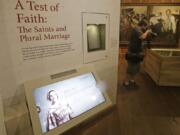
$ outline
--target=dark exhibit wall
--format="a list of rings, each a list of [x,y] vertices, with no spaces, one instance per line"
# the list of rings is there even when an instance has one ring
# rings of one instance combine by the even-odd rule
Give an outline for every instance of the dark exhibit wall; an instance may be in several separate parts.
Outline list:
[[[178,46],[179,45],[180,33],[180,0],[178,3],[178,0],[174,1],[165,1],[143,0],[139,1],[125,0],[121,2],[121,12],[120,21],[121,19],[120,26],[120,44],[121,46],[125,46],[128,44],[130,35],[133,25],[133,24],[137,24],[142,20],[146,20],[144,21],[148,22],[148,26],[157,36],[153,38],[151,38],[150,43],[152,47],[169,48],[173,48]]]
[[[133,6],[125,6],[123,5],[121,9],[121,21],[120,25],[122,29],[120,31],[120,41],[123,42],[128,42],[130,38],[130,34],[133,27],[133,23],[137,25],[141,20],[148,22],[148,26],[147,29],[151,29],[153,33],[156,33],[156,36],[152,36],[148,38],[152,45],[157,46],[172,47],[177,46],[179,39],[180,35],[179,34],[180,6],[172,6],[152,5],[148,5],[146,4],[142,6],[141,5],[137,6],[136,4]]]

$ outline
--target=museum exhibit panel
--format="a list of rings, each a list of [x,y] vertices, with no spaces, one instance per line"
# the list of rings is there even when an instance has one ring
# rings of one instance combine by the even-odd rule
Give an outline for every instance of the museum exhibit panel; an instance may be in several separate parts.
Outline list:
[[[0,39],[1,43],[0,48],[0,59],[1,63],[0,72],[0,94],[2,97],[2,107],[4,111],[0,110],[0,115],[2,122],[0,126],[0,134],[15,135],[54,135],[65,134],[75,128],[81,128],[79,125],[95,121],[98,116],[103,114],[116,105],[117,87],[118,58],[119,36],[119,18],[120,0],[113,2],[110,0],[87,0],[83,1],[79,0],[76,1],[72,0],[42,0],[44,1],[34,0],[25,1],[19,0],[2,0],[0,3],[0,28]]]
[[[76,69],[76,73],[68,74],[59,78],[52,79],[51,76],[44,77],[40,79],[30,81],[24,83],[26,93],[27,101],[30,113],[33,129],[35,135],[42,135],[46,133],[48,135],[58,135],[75,126],[95,115],[104,110],[112,106],[112,104],[106,92],[106,90],[102,90],[101,86],[98,85],[100,81],[98,76],[95,71],[87,68],[83,68],[79,69]]]
[[[179,0],[95,0],[8,0],[0,0],[0,59],[1,63],[0,68],[0,135],[109,135],[126,135],[146,133],[152,135],[167,134],[180,135],[179,125],[180,121],[179,116],[180,112],[179,108],[180,66],[180,5]],[[134,26],[138,24],[141,20],[145,20],[148,24],[145,30],[151,29],[153,31],[148,38],[143,41],[144,57],[141,67],[140,73],[137,77],[137,88],[127,89],[122,84],[126,75],[127,64],[125,57],[131,33]]]

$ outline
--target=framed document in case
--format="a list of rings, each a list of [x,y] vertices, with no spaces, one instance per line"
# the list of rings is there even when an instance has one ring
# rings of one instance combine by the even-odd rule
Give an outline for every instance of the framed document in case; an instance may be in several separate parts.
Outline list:
[[[83,29],[82,27],[83,33],[83,47],[84,63],[89,63],[97,61],[106,59],[107,57],[109,46],[109,42],[110,18],[110,14],[106,13],[93,13],[83,12],[82,15],[82,19]]]

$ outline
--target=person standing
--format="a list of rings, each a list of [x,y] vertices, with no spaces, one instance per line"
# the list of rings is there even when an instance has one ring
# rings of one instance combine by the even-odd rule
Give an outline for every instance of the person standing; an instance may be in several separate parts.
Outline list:
[[[175,39],[176,29],[176,22],[175,18],[172,14],[170,9],[167,9],[166,12],[166,14],[163,19],[164,21],[163,25],[165,33],[166,33],[167,37],[167,39],[168,39],[170,43],[175,43]]]
[[[127,87],[134,86],[136,85],[134,78],[135,80],[135,75],[139,72],[140,68],[140,64],[143,59],[144,55],[142,47],[142,41],[147,38],[147,37],[152,31],[148,29],[149,30],[146,30],[147,26],[148,25],[146,21],[142,20],[137,24],[139,25],[134,25],[132,30],[131,33],[130,41],[128,47],[128,52],[126,54],[126,59],[128,64],[126,76],[124,83],[123,81],[123,86]]]

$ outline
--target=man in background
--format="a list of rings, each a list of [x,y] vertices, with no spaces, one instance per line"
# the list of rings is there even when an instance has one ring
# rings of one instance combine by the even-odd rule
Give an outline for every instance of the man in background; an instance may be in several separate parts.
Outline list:
[[[126,59],[128,64],[126,77],[124,83],[123,81],[123,86],[128,87],[135,86],[136,84],[135,80],[135,76],[138,72],[139,73],[140,68],[140,64],[143,59],[144,55],[143,54],[142,44],[143,40],[147,38],[147,37],[152,31],[148,29],[146,31],[147,25],[148,25],[146,21],[142,20],[137,24],[139,25],[133,25],[133,28],[131,32],[130,41],[128,47],[128,51],[126,55]]]

